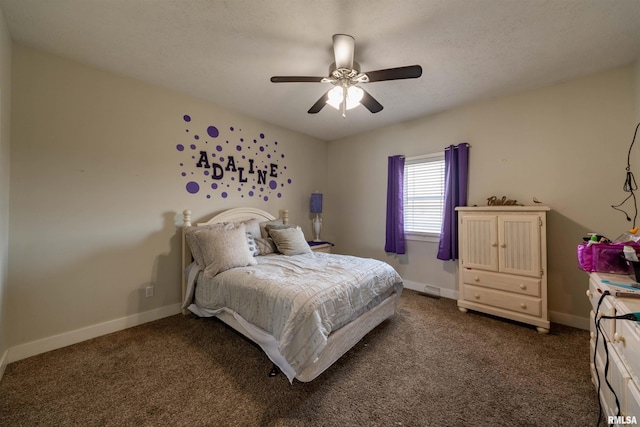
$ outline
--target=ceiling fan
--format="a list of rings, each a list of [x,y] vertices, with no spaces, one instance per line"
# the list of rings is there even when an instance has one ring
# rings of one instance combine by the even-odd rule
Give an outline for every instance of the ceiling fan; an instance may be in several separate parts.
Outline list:
[[[335,61],[330,67],[329,77],[297,76],[273,76],[270,80],[275,83],[305,82],[324,83],[330,83],[335,86],[326,92],[308,111],[309,114],[316,114],[327,104],[342,110],[342,116],[346,117],[346,111],[362,104],[372,113],[376,113],[382,110],[383,106],[367,92],[359,86],[359,84],[390,80],[417,78],[421,76],[422,70],[421,65],[416,65],[384,69],[361,73],[359,64],[354,61],[354,55],[355,39],[351,36],[344,34],[334,34],[333,39],[333,46]]]

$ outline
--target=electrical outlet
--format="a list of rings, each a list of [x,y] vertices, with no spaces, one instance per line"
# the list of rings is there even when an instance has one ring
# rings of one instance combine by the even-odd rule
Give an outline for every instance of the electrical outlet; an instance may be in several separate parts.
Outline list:
[[[147,286],[145,289],[145,296],[148,297],[152,297],[154,294],[154,288],[151,284],[151,286]]]

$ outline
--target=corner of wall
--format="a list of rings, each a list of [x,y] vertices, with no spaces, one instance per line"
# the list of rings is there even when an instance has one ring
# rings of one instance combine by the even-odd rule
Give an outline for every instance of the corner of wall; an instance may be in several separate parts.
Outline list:
[[[8,245],[9,223],[9,183],[10,155],[10,136],[11,76],[12,58],[11,45],[12,41],[1,10],[0,11],[0,380],[4,373],[7,363],[8,345],[7,338],[8,334],[7,330],[6,313],[8,305],[7,299],[8,287]]]
[[[8,350],[5,350],[0,357],[0,380],[2,379],[7,365],[8,355]]]

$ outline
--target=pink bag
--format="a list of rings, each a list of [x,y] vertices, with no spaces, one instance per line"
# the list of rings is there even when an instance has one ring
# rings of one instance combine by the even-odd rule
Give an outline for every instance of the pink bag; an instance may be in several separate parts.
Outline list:
[[[631,246],[636,250],[636,254],[640,252],[640,244],[618,242],[594,244],[590,246],[586,242],[577,246],[577,253],[579,266],[582,270],[590,272],[599,272],[621,274],[629,274],[632,270],[624,258],[623,251],[624,246]]]

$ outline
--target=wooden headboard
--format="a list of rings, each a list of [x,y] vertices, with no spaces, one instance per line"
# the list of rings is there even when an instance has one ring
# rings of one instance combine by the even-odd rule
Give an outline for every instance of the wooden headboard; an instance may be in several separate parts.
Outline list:
[[[261,209],[248,207],[240,207],[227,210],[215,215],[206,221],[195,224],[197,226],[205,226],[218,223],[236,222],[240,222],[252,219],[258,219],[260,222],[271,221],[277,218],[273,215]],[[184,274],[186,268],[193,261],[191,251],[186,241],[185,234],[185,227],[193,226],[191,219],[191,211],[187,209],[183,211],[183,225],[181,234],[182,258],[181,280],[182,284],[182,302],[186,293],[187,279]],[[288,224],[288,210],[282,210],[279,214],[284,224]],[[183,314],[190,313],[185,308]]]

